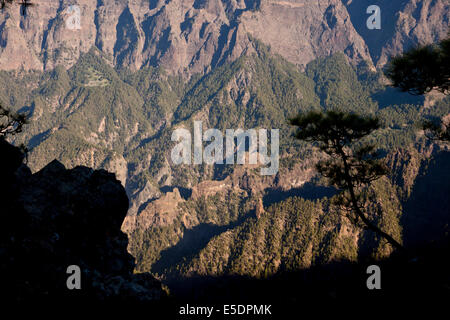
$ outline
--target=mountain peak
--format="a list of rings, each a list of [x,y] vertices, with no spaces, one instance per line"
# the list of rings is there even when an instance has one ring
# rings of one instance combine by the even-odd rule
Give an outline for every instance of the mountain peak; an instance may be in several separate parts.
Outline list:
[[[80,0],[77,4],[67,1],[59,1],[59,5],[45,2],[31,8],[25,17],[14,7],[0,14],[0,70],[50,70],[62,63],[67,69],[78,60],[81,55],[95,46],[109,58],[115,66],[126,67],[135,70],[147,66],[163,66],[168,72],[185,74],[204,73],[227,61],[232,61],[244,54],[253,52],[249,36],[260,40],[291,63],[302,66],[317,58],[343,51],[354,64],[364,60],[380,65],[385,63],[389,55],[398,53],[406,46],[421,42],[429,42],[444,36],[449,24],[449,4],[442,0],[423,3],[413,0],[405,1],[396,6],[385,1],[381,4],[389,7],[382,19],[382,30],[366,30],[366,1],[358,2],[334,0],[309,1],[301,0],[194,0],[146,1],[142,0],[113,2]]]

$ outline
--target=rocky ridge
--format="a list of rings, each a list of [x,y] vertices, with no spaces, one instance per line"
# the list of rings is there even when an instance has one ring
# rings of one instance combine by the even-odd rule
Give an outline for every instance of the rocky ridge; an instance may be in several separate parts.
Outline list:
[[[245,54],[251,54],[254,50],[250,37],[258,39],[289,61],[300,66],[305,66],[309,61],[338,52],[344,52],[354,64],[366,60],[381,67],[391,54],[396,54],[416,43],[432,42],[446,35],[449,23],[449,5],[445,0],[429,1],[410,0],[401,2],[383,1],[380,5],[383,9],[383,30],[367,30],[364,23],[368,16],[365,12],[370,1],[332,0],[173,0],[169,1],[155,0],[92,1],[84,0],[44,0],[32,8],[26,16],[21,16],[19,6],[14,6],[0,14],[0,70],[51,70],[60,64],[69,69],[81,55],[95,46],[108,56],[111,64],[136,70],[146,66],[162,66],[170,72],[188,75],[207,72],[226,61],[232,61]],[[80,20],[79,28],[69,25],[75,16]],[[78,6],[79,11],[71,9],[73,5]]]
[[[35,174],[31,174],[30,169],[22,164],[24,154],[0,137],[0,149],[2,156],[0,163],[0,175],[2,182],[0,198],[4,220],[1,226],[0,269],[2,276],[7,276],[2,282],[9,295],[6,299],[15,303],[56,302],[92,301],[92,299],[103,301],[148,301],[159,300],[166,295],[163,291],[159,282],[149,274],[133,275],[134,259],[127,251],[128,237],[119,230],[128,208],[128,200],[124,189],[114,176],[104,170],[95,170],[85,167],[77,167],[68,171],[60,162],[55,160]],[[81,271],[81,282],[82,290],[67,290],[66,284],[67,274],[66,269],[72,265],[78,265]]]

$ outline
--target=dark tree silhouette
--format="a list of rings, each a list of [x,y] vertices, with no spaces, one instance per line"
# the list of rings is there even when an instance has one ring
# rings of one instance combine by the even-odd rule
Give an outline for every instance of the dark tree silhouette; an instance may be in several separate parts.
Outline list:
[[[365,228],[371,230],[388,241],[395,249],[403,249],[402,245],[391,236],[382,230],[362,211],[362,192],[363,188],[387,173],[387,167],[378,157],[373,145],[363,144],[362,139],[380,127],[378,119],[340,112],[328,111],[326,113],[312,112],[302,115],[290,120],[291,124],[299,128],[295,136],[299,139],[317,144],[320,149],[328,155],[328,159],[320,161],[317,165],[317,169],[324,177],[328,178],[331,184],[342,190],[338,199],[337,203],[347,209],[348,216],[353,223],[359,226],[361,221]]]
[[[448,38],[435,45],[429,45],[415,48],[399,56],[392,58],[385,71],[386,76],[392,81],[392,86],[415,95],[422,95],[433,90],[437,90],[445,94],[449,94],[450,84],[450,38]]]
[[[390,79],[393,87],[396,87],[405,92],[408,92],[414,95],[422,95],[434,90],[440,91],[446,95],[450,95],[450,37],[443,40],[437,44],[424,46],[413,49],[399,56],[392,58],[385,71],[385,75]],[[425,121],[422,126],[428,137],[435,140],[450,141],[449,124],[441,122],[429,121]]]

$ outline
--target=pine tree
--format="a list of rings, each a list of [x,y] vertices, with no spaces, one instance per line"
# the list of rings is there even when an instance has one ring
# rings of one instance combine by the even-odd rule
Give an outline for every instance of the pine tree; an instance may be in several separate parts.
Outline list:
[[[379,158],[374,146],[362,143],[363,138],[380,127],[378,119],[369,117],[363,117],[353,114],[334,111],[329,111],[325,113],[313,111],[304,115],[300,115],[290,121],[291,125],[299,127],[295,138],[316,144],[324,152],[328,155],[327,159],[320,161],[317,165],[318,172],[328,179],[330,183],[342,191],[339,196],[337,203],[347,210],[349,219],[358,226],[361,222],[366,229],[371,230],[388,241],[394,248],[403,249],[402,245],[391,236],[379,228],[376,223],[369,218],[367,214],[363,212],[362,199],[362,190],[373,181],[378,179],[387,173],[387,167]]]
[[[450,37],[436,44],[418,47],[408,51],[401,55],[393,58],[388,65],[385,71],[386,76],[392,81],[391,86],[398,88],[404,92],[408,92],[414,95],[423,95],[433,90],[436,90],[446,95],[450,95]],[[430,121],[425,121],[422,127],[430,139],[445,141],[450,141],[449,123]]]

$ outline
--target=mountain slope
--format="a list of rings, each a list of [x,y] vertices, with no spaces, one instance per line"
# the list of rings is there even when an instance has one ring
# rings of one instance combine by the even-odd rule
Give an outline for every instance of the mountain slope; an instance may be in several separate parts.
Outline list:
[[[19,6],[13,6],[0,14],[0,70],[51,70],[60,64],[69,69],[81,56],[95,46],[108,57],[111,64],[136,70],[146,66],[162,66],[171,74],[181,73],[190,76],[196,73],[206,73],[221,64],[235,60],[243,55],[255,52],[250,37],[259,39],[290,62],[303,67],[312,60],[343,51],[355,64],[365,60],[382,67],[389,55],[398,53],[414,44],[434,41],[445,36],[449,25],[449,4],[444,0],[381,1],[383,25],[382,30],[369,30],[365,27],[366,9],[372,3],[368,1],[314,0],[188,0],[152,1],[144,0],[100,1],[77,0],[77,10],[73,9],[71,1],[55,0],[42,2],[30,9],[25,17],[21,15]],[[80,28],[71,26],[73,19],[80,19]]]
[[[70,168],[80,164],[112,170],[125,187],[132,204],[122,226],[131,239],[129,249],[137,260],[137,271],[152,271],[168,278],[176,275],[237,273],[256,276],[338,260],[353,260],[368,254],[387,255],[391,250],[369,233],[356,232],[344,219],[331,217],[328,199],[337,191],[326,187],[313,167],[323,156],[310,146],[295,140],[288,119],[300,112],[341,108],[359,113],[379,116],[384,127],[369,137],[392,162],[393,175],[377,184],[370,196],[377,199],[366,208],[374,218],[384,213],[378,220],[381,226],[400,240],[402,236],[404,206],[411,194],[420,194],[420,189],[415,190],[416,176],[422,166],[447,147],[427,141],[415,127],[416,122],[431,117],[443,117],[450,112],[450,100],[434,97],[426,107],[421,100],[409,100],[386,91],[381,74],[372,70],[369,62],[354,66],[342,52],[312,61],[303,69],[276,54],[259,40],[248,36],[253,52],[232,61],[222,63],[203,75],[197,73],[189,78],[167,72],[161,67],[146,67],[136,71],[114,67],[109,57],[94,47],[67,70],[61,67],[42,73],[34,72],[20,78],[9,72],[1,72],[1,81],[4,85],[0,97],[9,99],[15,109],[31,112],[31,122],[14,143],[26,143],[30,149],[29,164],[33,171],[38,171],[55,157]],[[192,132],[193,121],[202,121],[203,128],[229,129],[280,128],[280,171],[272,176],[261,176],[257,165],[175,165],[171,160],[172,132],[181,126]],[[415,212],[411,224],[423,218]],[[408,148],[409,152],[397,153],[397,148]],[[273,225],[280,225],[279,232],[271,229]],[[408,164],[408,153],[414,161]],[[303,209],[296,212],[295,205]],[[437,206],[438,215],[443,208]],[[304,199],[292,199],[293,195]]]

